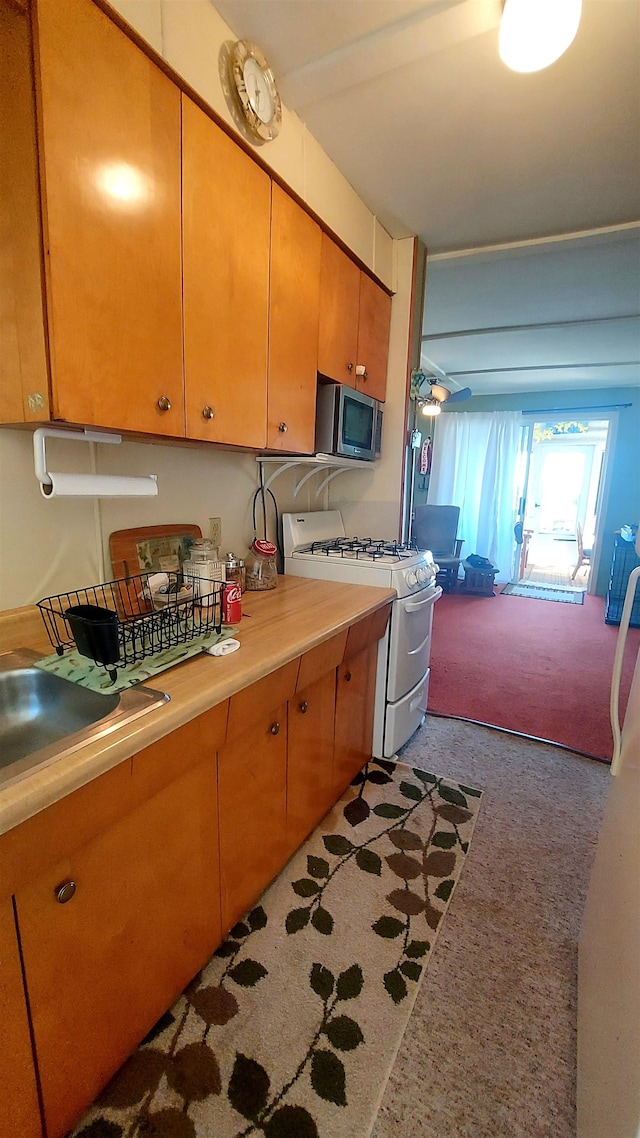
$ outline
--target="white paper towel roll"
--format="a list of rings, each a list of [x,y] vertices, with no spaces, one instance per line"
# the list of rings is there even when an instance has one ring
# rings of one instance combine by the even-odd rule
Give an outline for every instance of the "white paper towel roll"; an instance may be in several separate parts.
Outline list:
[[[41,491],[44,497],[70,496],[75,497],[139,497],[158,496],[157,475],[139,476],[141,477],[111,475],[58,473],[49,471],[48,476],[51,480],[51,485],[41,484]]]

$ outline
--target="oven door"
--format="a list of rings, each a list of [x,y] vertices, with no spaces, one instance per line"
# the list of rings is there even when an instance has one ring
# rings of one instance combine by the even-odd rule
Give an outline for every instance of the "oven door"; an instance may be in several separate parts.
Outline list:
[[[442,594],[440,586],[432,586],[412,596],[394,601],[389,637],[389,647],[387,681],[387,702],[395,702],[414,688],[428,671],[431,643],[431,634],[434,604]]]

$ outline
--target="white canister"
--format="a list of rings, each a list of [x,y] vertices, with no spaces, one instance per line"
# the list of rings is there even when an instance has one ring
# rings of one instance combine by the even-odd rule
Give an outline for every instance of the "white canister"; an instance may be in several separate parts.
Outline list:
[[[215,592],[213,587],[209,588],[207,582],[224,582],[226,578],[224,563],[219,560],[218,549],[210,539],[196,539],[189,550],[189,558],[183,562],[182,571],[185,578],[192,578],[194,586],[194,593],[196,597],[202,598],[204,604],[213,604],[215,599]]]

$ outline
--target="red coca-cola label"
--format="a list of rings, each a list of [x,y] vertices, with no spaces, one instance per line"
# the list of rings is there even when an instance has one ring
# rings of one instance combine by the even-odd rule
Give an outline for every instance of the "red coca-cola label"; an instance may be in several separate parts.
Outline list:
[[[223,585],[222,602],[222,623],[230,624],[238,622],[241,618],[242,614],[241,603],[241,590],[240,585],[234,582],[230,582]]]

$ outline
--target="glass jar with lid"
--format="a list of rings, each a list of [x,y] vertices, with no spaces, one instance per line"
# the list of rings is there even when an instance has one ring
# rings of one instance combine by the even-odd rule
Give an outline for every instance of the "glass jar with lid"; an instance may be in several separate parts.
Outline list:
[[[225,568],[224,563],[220,561],[218,549],[210,539],[203,538],[195,540],[190,547],[188,557],[183,563],[182,570],[185,579],[194,579],[194,596],[204,597],[210,597],[209,603],[213,603],[214,597],[214,587],[209,588],[208,582],[225,582]]]
[[[246,560],[246,591],[264,591],[276,588],[277,584],[276,545],[266,540],[256,538],[253,542]]]
[[[225,564],[226,582],[236,582],[240,587],[242,593],[246,588],[246,574],[245,563],[243,559],[239,558],[232,552],[228,552],[226,558]]]

